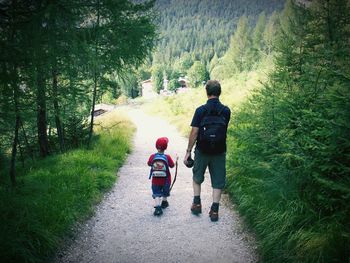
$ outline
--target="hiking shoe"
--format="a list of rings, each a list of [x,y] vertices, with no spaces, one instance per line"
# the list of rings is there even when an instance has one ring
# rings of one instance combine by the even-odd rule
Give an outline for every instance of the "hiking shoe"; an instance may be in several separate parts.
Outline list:
[[[155,210],[153,214],[155,215],[153,216],[159,216],[163,214],[162,208],[160,206],[156,206],[158,207],[155,207]]]
[[[192,203],[191,210],[192,213],[196,215],[200,214],[201,212],[202,214],[202,209],[201,204],[198,204]]]
[[[214,222],[218,221],[218,212],[217,211],[213,211],[212,208],[209,213],[209,216],[212,222]]]
[[[168,201],[164,200],[161,202],[161,208],[164,209],[168,207],[169,205]]]

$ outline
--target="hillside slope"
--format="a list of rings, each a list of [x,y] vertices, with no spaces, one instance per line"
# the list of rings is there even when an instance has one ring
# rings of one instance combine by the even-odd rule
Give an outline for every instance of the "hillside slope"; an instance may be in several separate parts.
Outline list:
[[[262,11],[268,14],[282,9],[284,5],[285,0],[254,0],[250,1],[240,0],[222,0],[218,1],[204,0],[158,0],[156,3],[156,8],[159,14],[160,40],[157,52],[153,55],[156,60],[165,64],[172,63],[175,59],[179,58],[186,52],[194,55],[195,59],[209,62],[215,52],[220,58],[228,48],[229,40],[235,30],[239,18],[243,15],[248,17],[250,23],[255,24],[257,18]]]

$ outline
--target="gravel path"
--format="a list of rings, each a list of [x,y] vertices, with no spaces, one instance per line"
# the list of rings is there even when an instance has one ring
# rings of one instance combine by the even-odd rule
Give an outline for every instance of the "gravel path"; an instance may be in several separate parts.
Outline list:
[[[181,163],[187,146],[187,140],[178,133],[175,128],[165,121],[146,115],[136,108],[127,112],[137,127],[133,151],[128,157],[125,164],[118,172],[118,181],[97,208],[96,213],[82,228],[80,232],[68,247],[58,253],[54,262],[92,262],[96,263],[113,262],[187,262],[257,262],[253,240],[250,235],[244,232],[237,213],[233,209],[232,204],[224,194],[218,222],[211,222],[208,213],[211,202],[211,193],[210,180],[207,173],[205,182],[202,186],[202,197],[203,213],[199,216],[191,215],[190,208],[192,200],[192,172]],[[178,176],[171,195],[168,200],[170,205],[161,217],[153,217],[153,201],[151,197],[150,181],[148,177],[149,169],[146,164],[149,155],[155,152],[154,144],[156,139],[162,136],[166,136],[170,139],[167,152],[175,159],[177,153],[179,157]],[[157,126],[148,126],[157,122]]]

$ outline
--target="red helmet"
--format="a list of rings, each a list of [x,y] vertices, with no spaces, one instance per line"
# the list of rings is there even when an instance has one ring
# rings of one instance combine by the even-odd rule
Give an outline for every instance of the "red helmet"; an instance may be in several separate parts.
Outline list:
[[[160,137],[162,138],[158,138],[156,142],[156,148],[162,150],[163,152],[166,148],[167,150],[168,142],[168,138],[166,137]]]

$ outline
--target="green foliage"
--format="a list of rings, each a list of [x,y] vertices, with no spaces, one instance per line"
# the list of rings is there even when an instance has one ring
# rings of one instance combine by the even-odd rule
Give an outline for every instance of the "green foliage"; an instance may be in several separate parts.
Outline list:
[[[71,151],[61,155],[52,156],[43,160],[35,162],[31,167],[23,170],[22,175],[18,179],[18,187],[12,188],[3,183],[0,188],[0,255],[3,262],[44,262],[60,245],[65,235],[71,233],[73,225],[82,221],[93,214],[93,206],[101,200],[104,192],[111,188],[116,179],[115,173],[125,160],[126,154],[130,151],[131,139],[134,129],[128,121],[120,118],[119,114],[109,114],[98,119],[97,130],[98,135],[94,139],[92,150],[86,150],[80,149]]]
[[[266,16],[264,12],[262,12],[259,16],[258,20],[253,31],[252,42],[252,56],[255,62],[256,61],[260,61],[260,59],[262,55],[265,44],[264,42],[263,35],[267,23],[266,22]],[[252,61],[251,64],[255,64]]]
[[[231,39],[229,48],[225,54],[220,60],[218,64],[218,68],[214,68],[212,71],[212,77],[219,79],[226,79],[231,77],[235,74],[241,72],[245,70],[250,70],[252,66],[253,62],[253,56],[251,34],[251,29],[249,25],[248,20],[246,16],[242,16],[239,20],[236,31],[235,32]]]
[[[215,66],[217,65],[219,60],[217,54],[215,53],[213,57],[210,61],[209,66],[209,73],[211,74]]]
[[[345,77],[348,73],[350,50],[347,44],[350,24],[346,14],[350,11],[345,1],[318,1],[316,5],[306,8],[289,2],[282,16],[280,32],[277,43],[276,69],[269,75],[269,81],[235,114],[234,125],[230,129],[231,136],[236,140],[231,143],[229,158],[230,175],[228,188],[238,202],[241,212],[245,215],[257,233],[260,243],[263,259],[269,262],[346,262],[349,258],[349,223],[350,181],[348,177],[350,169],[350,136],[349,89],[349,79]],[[335,26],[341,22],[343,26]]]
[[[175,61],[174,65],[174,69],[180,73],[180,75],[184,76],[186,75],[188,70],[190,69],[194,62],[190,54],[186,52],[186,53],[183,54],[179,59]]]
[[[252,0],[248,2],[244,0],[223,0],[219,1],[203,0],[193,0],[189,1],[181,0],[158,0],[155,6],[160,14],[159,25],[161,34],[161,38],[158,45],[158,52],[154,56],[156,64],[171,65],[185,54],[189,53],[192,60],[199,60],[208,64],[216,52],[218,57],[222,57],[227,50],[228,45],[230,38],[234,32],[239,18],[244,15],[252,19],[252,23],[255,23],[259,15],[263,10],[268,14],[276,10],[281,10],[285,1],[275,0]]]
[[[152,67],[152,81],[153,89],[158,93],[160,93],[160,91],[163,87],[164,75],[164,70],[161,66],[157,65],[156,65]]]
[[[140,67],[137,71],[139,76],[139,79],[143,81],[144,80],[150,79],[152,74],[151,71],[150,64],[148,63],[146,63]]]
[[[208,80],[207,75],[207,71],[205,65],[204,65],[199,61],[195,61],[194,63],[188,71],[188,78],[190,82],[193,87],[198,87]]]
[[[124,92],[134,98],[137,94],[136,78],[129,75],[129,81],[122,86],[117,80],[141,64],[153,48],[156,35],[153,7],[154,1],[148,1],[138,4],[127,0],[111,1],[107,0],[91,1],[23,1],[7,1],[1,2],[0,27],[0,46],[2,51],[0,57],[0,147],[11,161],[10,174],[15,175],[15,164],[20,154],[22,159],[47,156],[59,151],[64,152],[90,140],[93,126],[93,114],[88,124],[87,117],[93,112],[96,102],[109,92],[111,98],[117,98],[124,87]]]
[[[176,91],[176,89],[180,87],[180,85],[177,79],[171,79],[168,84],[168,89],[172,91]]]
[[[276,24],[278,21],[278,14],[275,12],[273,12],[270,17],[269,17],[262,36],[263,40],[263,52],[265,55],[269,55],[272,53],[274,46],[275,39],[277,32],[278,26],[277,28]]]
[[[118,85],[121,86],[122,94],[130,98],[134,98],[138,96],[140,91],[140,79],[137,74],[136,72],[131,71],[119,77],[118,80]]]
[[[192,101],[198,100],[205,101],[205,95],[202,90],[198,89],[187,89],[189,90],[185,93],[172,96],[159,98],[150,104],[145,104],[144,106],[146,111],[152,114],[157,114],[164,118],[168,119],[172,124],[176,126],[183,135],[188,135],[190,128],[189,124],[190,124],[192,116],[196,106]]]
[[[155,5],[160,15],[159,24],[160,37],[157,48],[152,57],[152,67],[159,66],[179,73],[183,77],[189,74],[189,70],[193,65],[195,61],[200,61],[206,68],[205,78],[201,81],[213,78],[222,80],[229,77],[232,77],[241,70],[247,70],[253,67],[252,62],[258,62],[260,58],[255,58],[252,51],[253,47],[250,40],[244,42],[241,48],[242,54],[237,54],[236,65],[231,65],[230,59],[227,59],[227,63],[219,63],[218,60],[224,56],[230,44],[230,39],[236,31],[239,18],[244,14],[249,21],[249,25],[245,27],[251,31],[251,26],[257,22],[260,12],[264,12],[267,16],[274,11],[282,9],[284,1],[275,0],[271,1],[266,0],[258,1],[229,0],[220,1],[198,0],[191,1],[159,0]],[[249,32],[245,32],[245,36],[249,38]],[[193,86],[198,86],[199,81],[195,80],[196,84]],[[170,81],[176,78],[171,78],[166,74]],[[247,60],[239,63],[240,59]],[[260,26],[264,22],[260,21]],[[262,40],[257,40],[261,44]],[[260,34],[255,37],[259,38]]]

